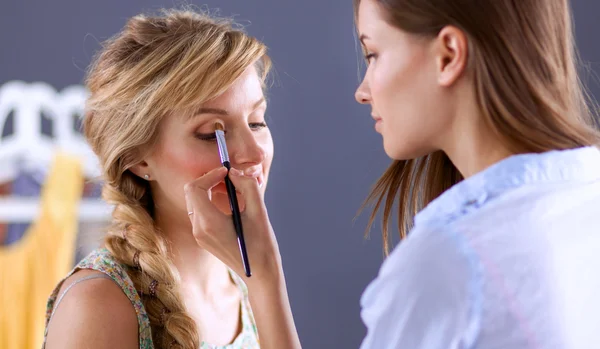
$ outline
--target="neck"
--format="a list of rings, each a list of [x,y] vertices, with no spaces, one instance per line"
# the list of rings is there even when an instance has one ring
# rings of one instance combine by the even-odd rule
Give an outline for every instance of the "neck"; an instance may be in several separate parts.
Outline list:
[[[157,226],[165,236],[169,244],[169,252],[174,263],[180,275],[182,287],[184,292],[191,290],[197,295],[199,294],[208,296],[221,293],[224,288],[231,287],[232,283],[227,267],[219,260],[207,251],[199,247],[192,233],[192,226],[188,218],[184,212],[163,209],[165,206],[170,207],[177,207],[174,205],[156,205],[155,216]]]
[[[456,111],[457,116],[452,125],[448,136],[441,148],[445,152],[465,179],[514,154],[504,144],[500,138],[483,119],[472,92],[467,95],[459,99],[466,102],[457,106]]]

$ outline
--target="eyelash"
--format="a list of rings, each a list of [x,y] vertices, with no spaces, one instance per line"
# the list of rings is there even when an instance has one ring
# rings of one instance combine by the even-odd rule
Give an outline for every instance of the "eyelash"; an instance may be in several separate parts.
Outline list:
[[[196,133],[194,136],[200,140],[207,141],[216,141],[216,138],[215,133],[205,134],[200,133]],[[254,131],[258,131],[261,129],[268,127],[268,125],[264,122],[260,122],[256,123],[249,123],[250,128],[254,130]],[[225,131],[226,135],[227,131]]]
[[[365,57],[365,58],[369,63],[372,58],[376,58],[378,56],[374,53],[369,53],[371,54],[367,54]]]

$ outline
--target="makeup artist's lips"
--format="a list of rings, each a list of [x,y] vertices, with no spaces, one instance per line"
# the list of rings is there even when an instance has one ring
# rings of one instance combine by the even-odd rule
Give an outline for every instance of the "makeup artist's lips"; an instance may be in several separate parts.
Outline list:
[[[376,123],[375,124],[375,128],[377,132],[380,132],[380,126],[382,122],[382,118],[378,116],[374,115],[371,115],[373,119],[374,119]]]

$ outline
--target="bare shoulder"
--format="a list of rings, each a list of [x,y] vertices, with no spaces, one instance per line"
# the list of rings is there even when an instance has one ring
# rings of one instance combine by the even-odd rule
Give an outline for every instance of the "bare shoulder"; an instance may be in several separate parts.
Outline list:
[[[66,348],[87,348],[102,349],[106,348],[127,349],[138,348],[138,323],[136,313],[130,301],[121,289],[113,280],[105,278],[92,278],[78,283],[71,287],[56,307],[52,318],[48,326],[48,331],[45,349]],[[58,298],[72,285],[82,279],[93,275],[102,276],[101,272],[90,270],[79,270],[64,281],[58,294]]]

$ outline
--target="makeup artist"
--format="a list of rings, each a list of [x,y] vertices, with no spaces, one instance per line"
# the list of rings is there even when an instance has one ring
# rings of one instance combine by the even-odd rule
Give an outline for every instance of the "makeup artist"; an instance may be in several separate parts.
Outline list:
[[[386,154],[394,160],[377,184],[371,198],[389,214],[394,200],[399,200],[402,241],[387,258],[375,280],[368,286],[361,300],[362,318],[368,330],[362,349],[511,348],[597,348],[600,341],[600,271],[600,214],[600,153],[597,147],[600,137],[592,123],[593,113],[588,109],[583,88],[579,82],[570,6],[567,0],[474,1],[442,0],[355,0],[356,26],[368,64],[366,74],[356,93],[357,102],[371,106],[376,131],[381,133]],[[242,217],[253,276],[246,279],[263,349],[300,348],[293,323],[276,239],[263,200],[263,192],[252,175],[231,169],[231,179],[247,201]],[[219,168],[187,185],[186,196],[197,243],[243,276],[243,269],[230,217],[220,213],[210,200],[210,190],[223,180],[226,170]]]

